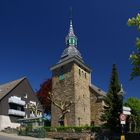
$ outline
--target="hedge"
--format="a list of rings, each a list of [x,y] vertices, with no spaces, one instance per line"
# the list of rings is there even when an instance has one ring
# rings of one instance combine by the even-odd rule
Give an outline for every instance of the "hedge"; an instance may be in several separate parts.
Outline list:
[[[66,127],[60,126],[58,127],[44,127],[44,129],[48,132],[55,132],[53,131],[62,132],[98,132],[102,129],[100,127],[88,126],[84,126],[78,127],[74,126]]]

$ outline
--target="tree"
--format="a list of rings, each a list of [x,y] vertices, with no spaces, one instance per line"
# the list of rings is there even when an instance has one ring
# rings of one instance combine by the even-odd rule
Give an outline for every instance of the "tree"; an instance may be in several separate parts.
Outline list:
[[[131,75],[131,79],[134,79],[132,78],[140,76],[140,38],[136,38],[136,51],[134,52],[130,55],[130,59],[132,62],[131,63],[133,66],[132,71],[130,77]],[[131,26],[136,26],[138,31],[140,32],[140,14],[137,14],[137,16],[132,18],[128,20],[128,25]]]
[[[51,95],[48,93],[52,92],[52,79],[49,79],[45,81],[40,85],[40,88],[37,92],[37,96],[39,100],[43,107],[45,113],[50,114],[51,112],[51,102],[49,98],[51,98],[49,96]]]
[[[42,112],[40,111],[42,111],[41,108],[40,104],[39,103],[35,104],[33,103],[29,103],[28,106],[28,110],[31,111],[35,118],[36,117],[43,115],[42,114]]]
[[[132,115],[128,116],[129,130],[131,133],[132,129],[132,123],[136,124],[135,125],[134,131],[136,131],[136,129],[140,128],[140,100],[136,98],[128,98],[126,102],[125,101],[124,105],[130,107],[131,109],[131,114]]]
[[[60,125],[65,126],[67,126],[66,115],[66,114],[70,112],[70,109],[71,105],[75,102],[73,102],[69,99],[70,97],[65,98],[61,99],[63,98],[60,99],[59,97],[55,97],[53,93],[50,92],[49,94],[50,94],[49,98],[53,105],[57,107],[58,109],[59,107],[60,113],[59,119]]]
[[[109,89],[107,95],[104,100],[105,104],[102,116],[101,115],[101,120],[103,121],[105,126],[106,126],[111,129],[110,130],[114,132],[118,132],[120,129],[121,131],[120,127],[120,123],[119,116],[122,111],[122,104],[123,100],[122,95],[119,94],[119,93],[121,89],[120,83],[119,83],[117,70],[115,64],[113,64],[112,70],[111,81],[110,79]]]

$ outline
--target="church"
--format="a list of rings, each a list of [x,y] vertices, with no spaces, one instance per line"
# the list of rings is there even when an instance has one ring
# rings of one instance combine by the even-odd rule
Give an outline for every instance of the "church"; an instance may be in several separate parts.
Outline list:
[[[100,121],[100,117],[103,109],[104,103],[103,99],[106,95],[106,93],[102,90],[96,86],[91,83],[91,72],[92,70],[85,64],[80,52],[79,51],[77,47],[78,47],[78,41],[74,31],[72,20],[70,20],[70,25],[68,34],[65,39],[66,47],[57,63],[50,68],[50,69],[52,73],[52,91],[54,100],[57,100],[59,105],[61,103],[63,108],[63,103],[71,103],[68,110],[64,110],[66,111],[65,116],[66,126],[90,126],[92,125],[99,126],[103,123]],[[60,125],[59,120],[61,113],[61,112],[60,108],[56,105],[52,103],[51,110],[51,117],[52,115],[51,124],[53,126],[58,126]],[[69,104],[65,105],[66,106]]]

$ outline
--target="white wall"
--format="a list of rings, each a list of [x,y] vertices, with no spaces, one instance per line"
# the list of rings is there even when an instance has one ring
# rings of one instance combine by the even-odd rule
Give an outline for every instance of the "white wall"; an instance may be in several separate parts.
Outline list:
[[[20,124],[18,123],[12,123],[9,117],[9,116],[0,115],[0,131],[3,130],[5,130],[3,129],[8,127],[12,128],[16,128],[20,126]]]

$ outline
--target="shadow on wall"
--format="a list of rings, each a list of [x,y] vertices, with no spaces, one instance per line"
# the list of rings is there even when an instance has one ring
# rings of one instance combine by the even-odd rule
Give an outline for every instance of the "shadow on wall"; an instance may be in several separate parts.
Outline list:
[[[17,120],[22,118],[14,116],[9,116],[11,123],[17,123]]]

